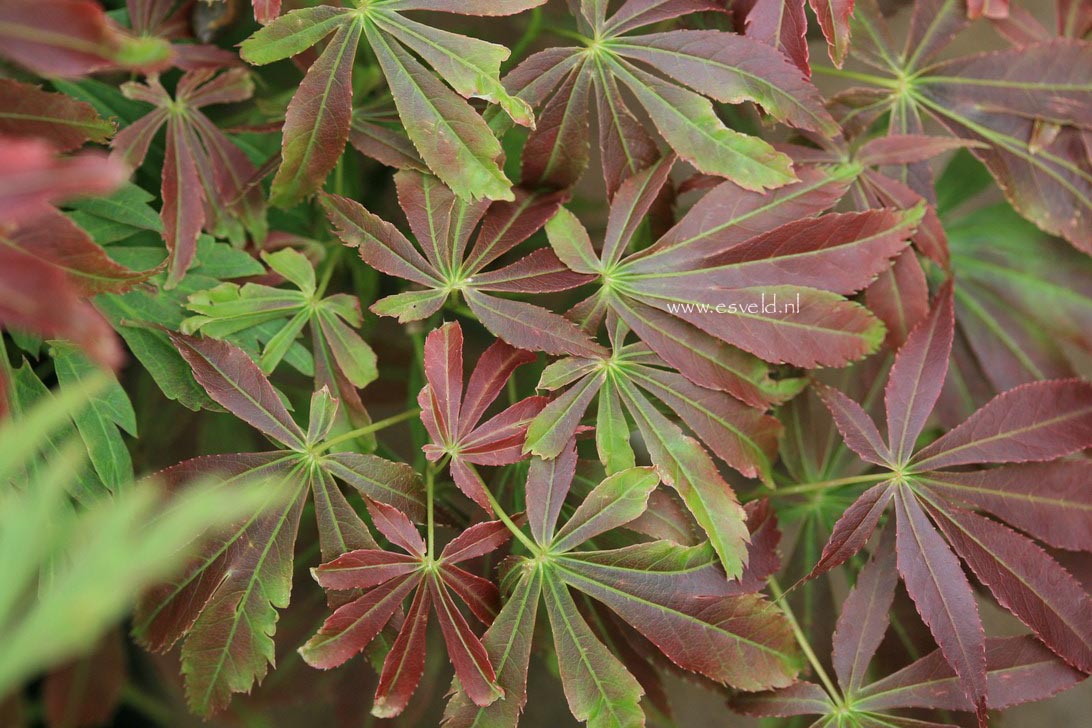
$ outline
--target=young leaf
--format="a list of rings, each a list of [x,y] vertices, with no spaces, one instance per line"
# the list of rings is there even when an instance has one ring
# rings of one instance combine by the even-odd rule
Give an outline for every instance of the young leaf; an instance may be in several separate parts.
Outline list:
[[[550,158],[587,146],[588,131],[580,113],[586,101],[585,90],[590,87],[595,95],[607,193],[612,196],[621,182],[656,161],[656,146],[628,108],[618,89],[619,82],[630,90],[654,123],[658,132],[679,155],[702,171],[727,177],[745,189],[756,190],[779,187],[796,180],[786,157],[762,141],[723,126],[708,98],[727,103],[755,102],[780,121],[828,135],[837,135],[840,129],[823,107],[819,96],[802,71],[773,48],[749,38],[713,30],[680,30],[629,36],[629,32],[668,19],[699,11],[724,9],[710,2],[623,4],[608,18],[605,3],[585,18],[581,32],[589,36],[585,48],[552,49],[529,58],[506,77],[507,88],[534,106],[544,106],[542,117],[551,121],[529,137],[528,146],[537,158]],[[587,159],[578,153],[563,172],[536,175],[561,186],[571,186],[582,172]],[[559,118],[571,117],[573,121],[559,129]]]
[[[550,250],[539,250],[500,269],[486,270],[489,264],[533,235],[560,205],[560,196],[521,192],[516,202],[467,203],[433,177],[411,171],[401,171],[396,175],[401,203],[417,240],[417,248],[394,227],[368,212],[356,202],[329,194],[321,198],[329,218],[342,242],[357,247],[363,260],[381,271],[423,285],[436,295],[413,291],[379,300],[371,309],[380,314],[397,316],[402,322],[422,319],[438,311],[453,294],[461,292],[469,308],[490,332],[513,346],[559,354],[596,355],[603,350],[568,319],[534,305],[493,295],[497,293],[542,293],[567,290],[586,282],[590,277],[569,271]],[[477,227],[473,245],[467,245]]]
[[[509,52],[501,46],[430,28],[403,17],[400,10],[439,9],[471,15],[503,15],[519,12],[523,7],[507,3],[502,10],[477,8],[392,3],[368,4],[352,11],[325,6],[295,10],[274,20],[241,44],[241,56],[257,66],[296,55],[333,33],[333,37],[317,61],[309,68],[290,104],[283,132],[282,165],[274,182],[274,201],[288,207],[316,191],[341,155],[352,120],[352,65],[361,35],[365,37],[383,73],[410,140],[431,170],[462,198],[512,199],[511,185],[498,164],[502,147],[464,97],[481,96],[502,106],[518,124],[534,125],[527,105],[507,93],[499,81],[499,65]],[[408,50],[419,53],[436,72],[429,71]],[[452,85],[449,89],[437,75]]]
[[[511,534],[497,522],[478,525],[449,543],[436,560],[427,552],[425,543],[407,517],[395,508],[371,501],[368,505],[378,529],[410,556],[374,549],[351,551],[313,571],[319,584],[333,589],[365,588],[368,592],[337,609],[299,652],[310,665],[326,669],[338,666],[366,647],[400,608],[402,600],[413,592],[413,601],[391,649],[385,658],[372,713],[378,717],[395,717],[403,711],[416,688],[424,666],[425,649],[424,638],[430,612],[435,611],[458,681],[475,706],[486,707],[502,696],[486,651],[456,606],[451,592],[459,595],[477,615],[476,601],[488,603],[498,600],[495,586],[460,569],[455,564],[491,552],[505,543]]]
[[[201,229],[229,237],[240,247],[245,241],[244,228],[260,242],[266,235],[265,209],[260,187],[247,188],[256,171],[254,165],[211,121],[202,110],[207,106],[242,101],[253,96],[253,82],[244,69],[236,68],[217,75],[215,70],[205,69],[189,72],[181,78],[172,99],[156,77],[150,77],[146,84],[128,83],[122,89],[127,96],[155,106],[153,110],[121,131],[112,141],[113,156],[135,170],[144,163],[150,145],[159,128],[166,124],[166,154],[162,171],[162,207],[163,233],[169,252],[167,288],[177,286],[193,262]]]
[[[425,371],[427,383],[417,398],[422,410],[422,420],[432,441],[423,448],[429,460],[436,461],[446,454],[450,456],[452,477],[462,492],[489,513],[492,509],[480,478],[473,465],[507,465],[523,459],[523,443],[528,423],[545,405],[545,397],[531,397],[516,403],[485,422],[480,422],[487,409],[501,393],[515,369],[533,360],[533,355],[513,348],[502,342],[496,342],[483,354],[472,372],[464,393],[462,377],[462,331],[458,323],[449,323],[429,334],[425,343]]]

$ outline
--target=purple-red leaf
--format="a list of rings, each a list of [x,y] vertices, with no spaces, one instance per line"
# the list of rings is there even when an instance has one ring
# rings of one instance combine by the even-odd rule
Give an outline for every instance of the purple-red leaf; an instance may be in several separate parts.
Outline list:
[[[974,413],[964,422],[918,452],[912,460],[915,469],[929,470],[971,463],[1002,463],[1043,461],[1055,459],[1092,446],[1092,383],[1078,380],[1060,380],[1026,384],[1000,394]]]
[[[832,660],[839,684],[847,694],[856,694],[863,684],[868,666],[880,645],[888,628],[898,577],[893,531],[887,528],[871,558],[858,574],[856,584],[843,605],[833,639]]]
[[[859,497],[845,512],[834,525],[830,539],[823,549],[822,555],[808,577],[813,578],[830,570],[843,563],[860,550],[867,542],[875,530],[880,518],[890,503],[898,486],[892,482],[888,481],[872,487]]]
[[[0,78],[0,135],[43,138],[55,146],[59,152],[76,150],[86,142],[103,143],[114,133],[115,125],[101,118],[91,105],[61,94],[44,91],[40,87]]]
[[[841,68],[849,49],[851,32],[850,19],[854,9],[855,0],[808,0],[817,18],[828,43],[828,53],[835,66]]]
[[[940,395],[947,370],[954,332],[954,305],[952,287],[950,282],[938,293],[935,305],[929,316],[916,326],[900,349],[891,370],[885,392],[885,400],[888,432],[891,454],[897,464],[905,464],[914,452],[917,437],[922,431]]]
[[[430,460],[437,460],[445,453],[451,454],[451,471],[457,485],[487,512],[491,510],[484,485],[471,465],[508,465],[523,458],[522,448],[528,424],[547,402],[543,397],[531,397],[518,402],[484,423],[480,421],[486,410],[496,399],[516,368],[533,360],[533,356],[515,349],[502,342],[495,342],[477,362],[464,396],[463,391],[463,336],[459,323],[449,323],[430,333],[425,342],[424,362],[427,384],[417,397],[422,410],[422,420],[432,440],[424,449]]]
[[[946,659],[959,677],[962,690],[983,724],[986,710],[986,678],[985,637],[974,595],[957,558],[928,519],[907,485],[895,485],[895,501],[897,521],[897,568],[919,613],[933,635]]]
[[[948,498],[965,501],[990,513],[1046,543],[1064,549],[1092,551],[1092,490],[1087,485],[1092,482],[1092,462],[1083,459],[1010,465],[991,469],[966,472],[930,472],[917,477],[932,490]]]
[[[1092,671],[1092,601],[1083,587],[1062,567],[1029,539],[989,519],[958,508],[930,505],[929,510],[957,552],[991,591],[999,604],[1009,610],[1037,634],[1041,641],[1070,664],[1086,673]]]
[[[435,605],[437,617],[448,651],[448,655],[463,690],[475,705],[486,706],[504,695],[495,682],[496,676],[486,651],[477,637],[472,631],[438,576],[433,576],[427,583]]]
[[[41,75],[69,77],[84,75],[95,71],[122,68],[156,71],[163,66],[170,53],[168,44],[156,38],[136,38],[123,32],[111,22],[100,3],[89,0],[50,0],[47,9],[34,0],[6,0],[0,8],[0,56],[10,59]]]
[[[1023,703],[1047,698],[1080,682],[1085,676],[1067,665],[1030,636],[990,638],[986,639],[987,679],[987,704],[992,709],[1000,710]],[[974,709],[964,694],[958,678],[946,662],[941,652],[937,650],[895,673],[865,687],[859,694],[855,704],[863,710],[884,710],[890,708],[930,708],[969,711]]]
[[[300,654],[309,665],[322,669],[337,667],[364,649],[379,633],[399,608],[403,600],[418,584],[418,579],[409,576],[392,579],[370,590],[363,596],[337,609],[324,623],[315,636],[299,649]]]
[[[857,403],[840,391],[817,381],[815,385],[815,390],[830,413],[847,446],[865,461],[879,465],[885,465],[893,460],[891,453],[884,439],[869,414]]]
[[[405,708],[417,687],[425,667],[426,647],[425,641],[429,614],[431,589],[418,588],[407,614],[405,621],[384,661],[371,713],[380,718],[391,718],[399,715]]]
[[[417,529],[405,514],[390,506],[372,499],[367,499],[366,505],[376,528],[390,541],[411,555],[421,557],[425,555],[427,546]]]

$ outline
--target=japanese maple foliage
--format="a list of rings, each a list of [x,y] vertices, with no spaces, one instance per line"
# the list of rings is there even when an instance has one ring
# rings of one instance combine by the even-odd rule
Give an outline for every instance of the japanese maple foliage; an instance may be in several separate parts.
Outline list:
[[[510,727],[553,723],[625,728],[762,721],[787,728],[983,727],[1015,705],[1026,723],[1087,720],[1026,705],[1088,687],[1092,648],[1092,0],[0,0],[0,558],[0,724],[16,726],[183,725],[197,717],[213,725]],[[201,516],[199,539],[174,521]]]

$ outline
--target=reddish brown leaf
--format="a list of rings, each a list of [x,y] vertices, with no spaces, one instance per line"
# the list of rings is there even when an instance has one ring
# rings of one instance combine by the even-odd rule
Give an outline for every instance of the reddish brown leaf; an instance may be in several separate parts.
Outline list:
[[[956,557],[926,516],[907,486],[901,484],[895,487],[895,500],[897,520],[897,562],[898,570],[919,613],[933,635],[946,659],[959,677],[962,690],[984,725],[986,705],[986,669],[984,633],[972,590]]]
[[[950,281],[937,295],[937,299],[932,311],[910,334],[895,359],[885,390],[885,402],[890,450],[896,464],[905,464],[914,452],[917,438],[922,431],[940,395],[948,365],[954,332],[954,307],[952,287]]]

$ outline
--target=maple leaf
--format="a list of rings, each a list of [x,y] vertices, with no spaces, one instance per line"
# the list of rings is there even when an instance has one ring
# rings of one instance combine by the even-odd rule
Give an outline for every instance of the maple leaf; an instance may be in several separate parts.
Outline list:
[[[438,557],[434,555],[409,519],[398,509],[369,500],[368,507],[376,528],[405,554],[375,548],[352,551],[315,569],[312,574],[321,586],[336,590],[364,589],[366,593],[336,610],[310,640],[299,651],[307,663],[322,670],[337,667],[365,648],[401,608],[402,602],[412,594],[412,602],[393,645],[383,663],[372,714],[387,719],[401,714],[419,683],[425,664],[425,639],[430,611],[436,614],[458,682],[475,705],[487,706],[503,695],[486,651],[457,607],[453,595],[457,595],[483,624],[491,623],[499,608],[499,592],[491,582],[468,572],[456,564],[491,553],[511,538],[507,527],[500,520],[474,524],[446,545]]]
[[[332,430],[339,433],[371,424],[358,391],[377,379],[376,354],[354,329],[363,324],[358,298],[342,293],[325,296],[318,284],[312,264],[303,254],[289,247],[274,252],[264,252],[260,255],[270,268],[299,290],[291,291],[249,282],[242,285],[230,282],[189,295],[187,308],[197,314],[184,320],[180,326],[183,333],[192,334],[199,331],[209,337],[230,339],[252,354],[265,374],[271,374],[293,349],[302,349],[293,359],[298,360],[301,354],[314,360],[304,374],[315,377],[317,387],[327,387],[340,403],[339,414],[345,414]],[[301,348],[297,339],[307,326],[311,332],[313,356]]]
[[[1083,137],[1091,114],[1087,100],[1092,90],[1092,46],[1074,39],[1052,39],[1009,49],[935,62],[935,58],[968,25],[967,13],[960,0],[925,0],[915,3],[903,53],[895,49],[885,22],[872,0],[861,0],[854,19],[861,27],[854,55],[887,75],[861,78],[876,87],[845,99],[856,102],[866,121],[890,111],[889,128],[893,134],[922,134],[926,117],[931,117],[955,136],[982,143],[971,152],[986,165],[1013,207],[1043,230],[1063,237],[1084,252],[1092,252],[1092,234],[1084,221],[1092,212],[1092,167]],[[932,177],[927,167],[918,163],[904,168],[900,179],[924,195],[931,195]],[[982,2],[970,4],[972,16],[984,13]]]
[[[564,691],[573,716],[594,726],[645,724],[639,704],[644,689],[617,656],[595,635],[573,598],[582,594],[603,605],[651,641],[675,666],[748,691],[790,684],[798,668],[791,632],[783,614],[760,596],[737,592],[725,578],[709,545],[685,547],[663,539],[602,551],[595,540],[641,516],[660,480],[651,468],[631,468],[614,473],[594,487],[559,527],[559,521],[577,466],[573,441],[556,460],[532,459],[526,485],[529,537],[520,529],[516,535],[531,554],[519,558],[509,572],[516,581],[505,604],[482,639],[505,697],[481,709],[460,689],[447,705],[445,726],[482,725],[515,726],[525,703],[531,645],[540,602],[545,602]]]
[[[544,458],[558,457],[576,432],[593,399],[598,400],[595,424],[597,452],[609,474],[635,466],[629,421],[633,421],[662,480],[677,491],[709,541],[729,576],[738,577],[745,565],[747,535],[743,510],[701,442],[706,443],[720,459],[749,477],[760,477],[769,482],[780,426],[776,420],[722,392],[697,386],[669,368],[667,363],[643,344],[623,344],[627,332],[624,326],[612,331],[613,351],[603,358],[569,357],[549,365],[543,372],[537,388],[549,391],[563,390],[529,424],[524,450]],[[700,440],[692,438],[659,411],[652,400],[665,403]],[[785,395],[793,392],[790,382]]]
[[[601,289],[568,313],[586,328],[595,331],[607,311],[626,323],[648,346],[695,384],[724,390],[755,406],[776,400],[760,390],[763,372],[756,359],[805,367],[843,365],[874,351],[883,336],[883,326],[862,307],[843,298],[867,286],[906,245],[924,211],[882,210],[811,218],[836,203],[861,169],[855,165],[800,169],[801,180],[768,195],[747,191],[727,181],[708,192],[665,234],[644,249],[632,250],[641,222],[667,178],[675,158],[670,155],[627,181],[614,197],[601,251],[594,250],[587,233],[576,217],[563,208],[545,227],[557,256],[575,272],[598,277]],[[773,296],[799,305],[777,305]]]
[[[325,443],[338,406],[326,390],[316,391],[311,401],[311,421],[306,433],[294,422],[269,381],[245,352],[226,342],[170,333],[171,340],[192,367],[194,376],[210,398],[283,448],[269,452],[204,456],[183,462],[157,474],[175,492],[196,478],[215,477],[220,487],[229,488],[259,477],[270,480],[270,498],[281,497],[278,506],[265,513],[258,513],[211,537],[206,548],[175,579],[151,591],[137,606],[133,629],[139,641],[153,651],[165,651],[183,637],[182,664],[188,702],[193,710],[206,716],[225,707],[234,692],[246,692],[267,673],[273,652],[278,609],[287,606],[291,592],[293,553],[301,514],[312,491],[321,552],[326,561],[355,548],[377,548],[373,537],[335,482],[334,477],[371,497],[421,517],[424,511],[419,480],[409,466],[353,452],[329,452]]]
[[[169,63],[170,46],[159,38],[135,37],[124,32],[111,22],[100,4],[91,0],[50,0],[47,12],[43,12],[43,5],[35,0],[6,0],[0,10],[0,55],[44,76],[73,77],[104,70],[119,69],[142,70],[148,72],[160,70]]]
[[[456,295],[461,295],[470,311],[492,334],[518,348],[558,354],[596,355],[603,349],[566,318],[530,303],[502,298],[495,293],[546,293],[571,289],[591,279],[568,269],[550,249],[539,249],[507,265],[490,270],[486,268],[538,231],[557,210],[561,200],[557,194],[542,195],[518,190],[518,197],[512,202],[466,202],[432,176],[404,169],[395,175],[400,202],[418,243],[416,247],[395,227],[372,214],[356,202],[336,195],[323,195],[321,201],[340,240],[357,248],[363,261],[389,275],[396,276],[422,287],[383,298],[370,307],[377,314],[397,317],[401,322],[421,320],[437,312]],[[478,231],[473,245],[467,246],[476,227]]]
[[[211,68],[186,73],[179,81],[173,99],[154,75],[142,84],[132,82],[122,85],[124,96],[155,106],[154,110],[119,132],[111,143],[114,157],[125,162],[132,170],[140,167],[157,132],[166,124],[166,155],[163,163],[161,188],[163,233],[169,252],[167,288],[176,286],[193,262],[198,234],[205,228],[219,237],[228,236],[240,247],[245,241],[244,228],[261,242],[267,231],[263,196],[260,187],[247,187],[256,170],[249,159],[201,110],[208,105],[232,103],[250,98],[253,93],[253,82],[245,69],[231,69],[218,75]]]
[[[735,711],[754,717],[784,717],[806,715],[837,716],[839,720],[870,728],[885,726],[938,726],[899,716],[891,710],[920,709],[975,711],[975,706],[965,695],[960,679],[945,660],[942,650],[934,651],[891,675],[869,682],[867,670],[888,629],[898,579],[896,550],[892,538],[886,533],[857,577],[857,581],[843,605],[834,634],[832,660],[838,687],[827,683],[827,689],[805,680],[782,689],[735,697],[730,704]],[[1085,676],[1065,663],[1029,636],[985,638],[986,706],[997,710],[1051,696],[1075,685]]]
[[[512,199],[511,184],[498,164],[502,148],[480,116],[464,99],[475,97],[497,104],[519,124],[533,126],[533,115],[526,103],[507,94],[499,79],[500,64],[510,55],[506,47],[437,29],[402,16],[403,11],[425,10],[470,15],[511,15],[542,4],[545,0],[454,2],[435,0],[355,0],[353,9],[322,6],[291,11],[260,30],[241,44],[241,56],[252,65],[263,65],[299,54],[333,33],[332,39],[308,70],[289,105],[283,131],[282,164],[274,178],[271,199],[275,205],[291,205],[317,190],[342,154],[350,129],[352,113],[352,66],[362,35],[379,63],[409,138],[424,161],[455,193],[464,198]],[[411,53],[418,54],[436,73],[428,71]]]
[[[818,92],[798,69],[774,49],[750,38],[714,30],[678,30],[629,36],[630,32],[646,26],[699,11],[722,11],[724,6],[710,0],[627,0],[607,19],[605,2],[582,1],[576,16],[585,47],[551,48],[531,56],[505,77],[507,89],[540,110],[538,128],[529,137],[523,153],[523,183],[568,187],[578,179],[587,165],[589,141],[589,97],[595,95],[604,174],[609,196],[626,180],[657,160],[659,152],[653,139],[628,108],[618,84],[630,90],[670,148],[700,171],[729,178],[745,189],[759,191],[795,182],[790,160],[764,141],[725,127],[710,100],[726,103],[755,102],[781,122],[833,136],[841,131],[823,106]]]
[[[1080,671],[1092,670],[1092,605],[1084,588],[1050,556],[1026,536],[967,508],[981,509],[1050,544],[1092,549],[1089,500],[1073,486],[1092,471],[1087,460],[1057,460],[1092,445],[1092,384],[1078,380],[1045,381],[1023,385],[997,396],[953,429],[919,450],[915,445],[941,392],[951,352],[954,329],[952,284],[944,285],[929,316],[917,325],[897,355],[885,388],[886,438],[861,407],[836,389],[818,388],[848,446],[863,460],[891,471],[893,476],[866,491],[843,514],[811,575],[818,575],[842,563],[866,543],[887,507],[894,503],[899,575],[959,681],[966,697],[982,719],[987,703],[987,677],[984,633],[971,587],[959,564],[960,557],[1001,604],[1027,625],[1044,644]],[[1012,463],[984,470],[950,470],[959,465]]]
[[[947,236],[931,197],[925,197],[903,182],[884,172],[896,165],[919,164],[939,155],[976,144],[967,140],[933,136],[889,134],[881,137],[826,140],[818,137],[812,138],[822,149],[795,147],[786,150],[797,162],[809,164],[860,164],[864,170],[853,182],[846,195],[854,208],[863,211],[888,208],[911,210],[922,205],[924,213],[911,239],[918,251],[944,269],[950,266]],[[887,329],[886,343],[890,349],[897,349],[913,327],[928,312],[928,292],[924,270],[912,250],[904,250],[887,269],[883,270],[865,291],[865,303],[884,323]]]
[[[488,512],[492,510],[487,489],[473,465],[499,466],[511,464],[523,459],[523,445],[528,423],[546,404],[546,397],[532,396],[515,403],[485,422],[480,422],[488,408],[502,392],[515,369],[536,359],[532,353],[516,349],[501,341],[495,342],[481,355],[463,390],[463,339],[461,327],[453,321],[429,333],[424,346],[424,365],[427,384],[418,395],[424,425],[432,441],[423,447],[427,458],[435,462],[448,455],[453,481],[466,495]]]

